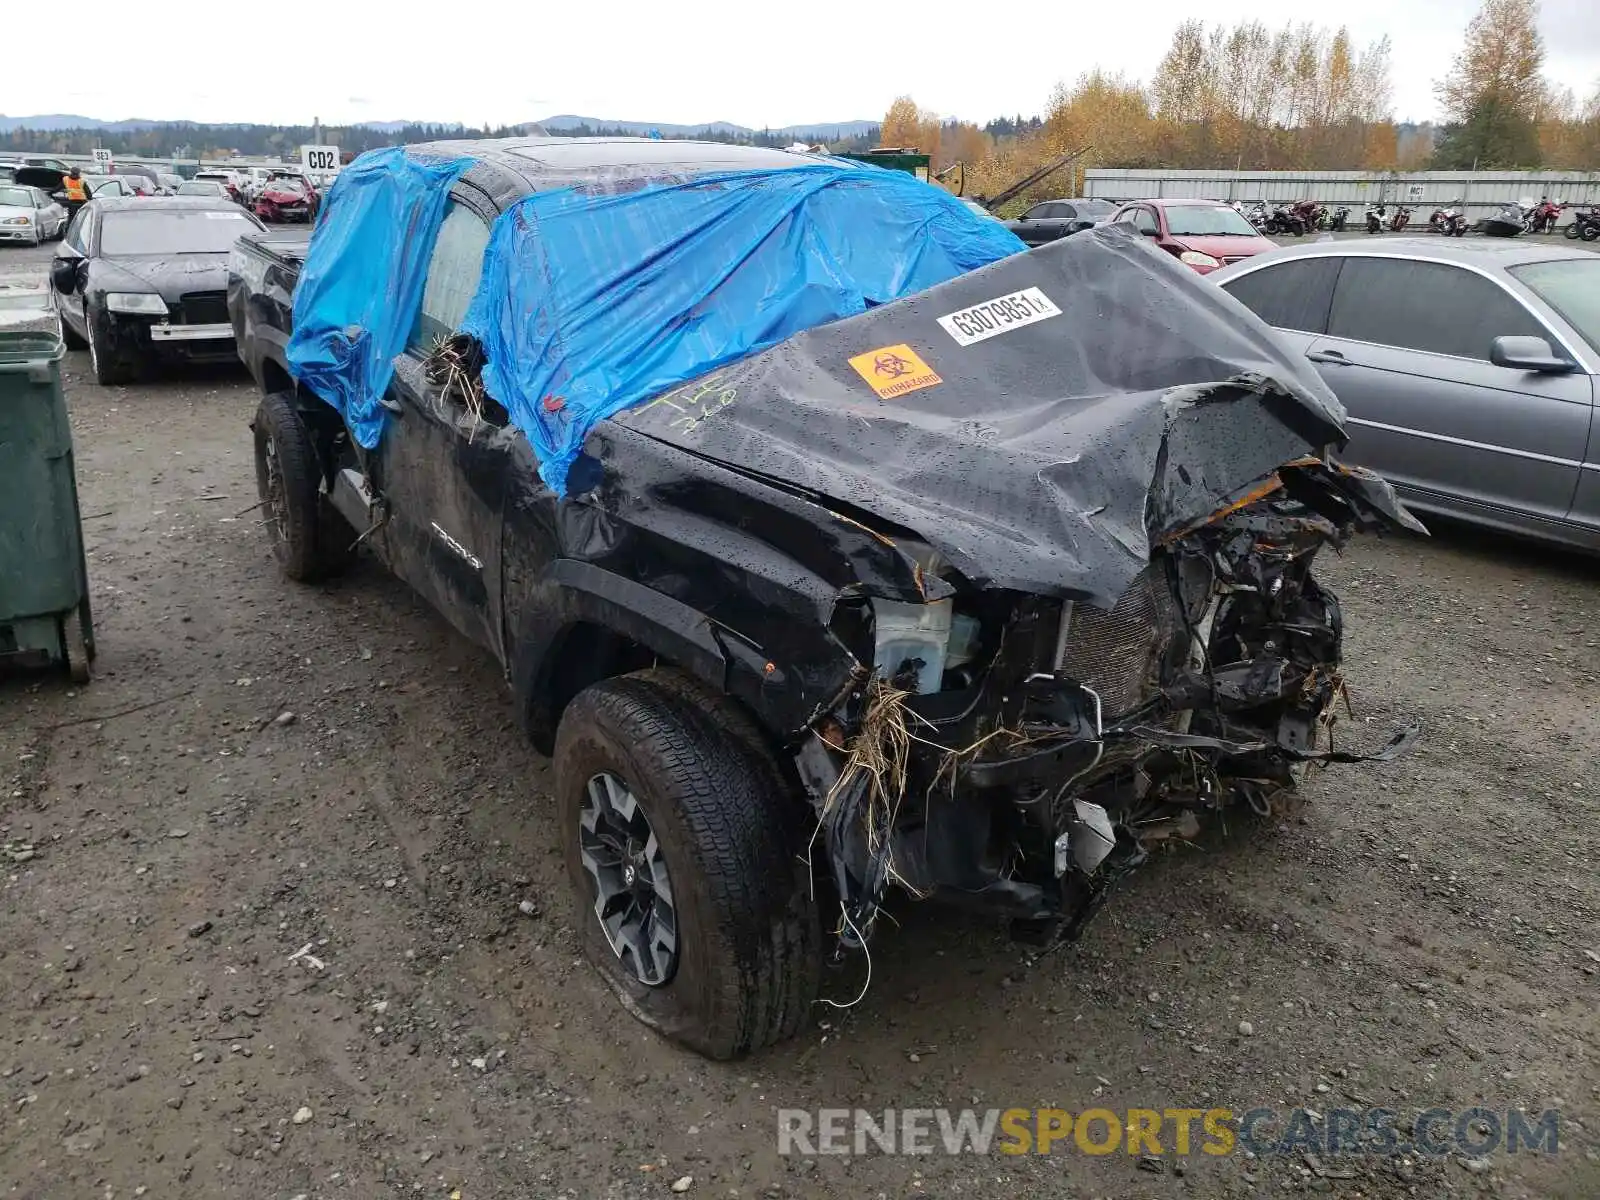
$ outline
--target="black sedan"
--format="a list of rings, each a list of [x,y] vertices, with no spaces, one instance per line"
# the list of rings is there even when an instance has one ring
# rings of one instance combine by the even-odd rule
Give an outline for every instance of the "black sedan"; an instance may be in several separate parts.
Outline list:
[[[227,255],[240,235],[264,229],[254,217],[231,202],[205,198],[153,197],[140,199],[100,198],[86,204],[72,221],[51,268],[51,283],[58,297],[66,341],[72,349],[89,349],[94,376],[100,384],[123,383],[156,361],[234,360],[234,335],[226,307]]]
[[[1116,205],[1104,200],[1074,198],[1044,201],[1031,206],[1019,219],[1004,222],[1026,245],[1035,246],[1061,238],[1105,222],[1116,212]]]

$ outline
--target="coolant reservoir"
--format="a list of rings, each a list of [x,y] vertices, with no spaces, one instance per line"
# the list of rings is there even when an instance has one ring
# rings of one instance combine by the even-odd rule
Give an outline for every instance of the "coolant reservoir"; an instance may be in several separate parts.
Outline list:
[[[916,676],[915,689],[920,695],[939,691],[944,671],[952,619],[952,602],[948,599],[926,604],[905,603],[875,599],[872,603],[876,628],[875,668],[886,678],[893,678],[908,659],[920,659],[922,664]]]

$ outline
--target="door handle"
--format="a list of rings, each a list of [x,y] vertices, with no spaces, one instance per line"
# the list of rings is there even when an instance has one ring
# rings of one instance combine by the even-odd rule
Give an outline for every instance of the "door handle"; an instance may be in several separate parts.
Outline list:
[[[1335,365],[1354,365],[1343,353],[1337,350],[1320,350],[1307,353],[1306,358],[1311,362]]]

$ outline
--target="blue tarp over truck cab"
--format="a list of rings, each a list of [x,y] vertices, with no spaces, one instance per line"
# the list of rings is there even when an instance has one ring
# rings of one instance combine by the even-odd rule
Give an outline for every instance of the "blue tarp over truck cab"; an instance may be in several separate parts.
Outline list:
[[[446,208],[450,186],[472,163],[466,158],[442,160],[413,158],[401,147],[364,154],[338,176],[327,198],[294,290],[292,331],[286,355],[292,373],[342,414],[356,441],[369,449],[378,445],[385,411],[380,402],[392,374],[392,359],[403,349],[420,303],[426,267]]]
[[[465,329],[484,345],[486,391],[503,404],[538,454],[542,478],[559,493],[588,433],[598,421],[803,330],[899,299],[1025,249],[1001,224],[976,215],[949,194],[903,173],[798,157],[791,169],[726,172],[645,182],[608,180],[532,193],[503,212],[493,228]],[[290,368],[342,414],[361,445],[376,446],[383,429],[382,393],[416,317],[424,274],[452,182],[471,167],[471,159],[423,160],[397,149],[364,155],[334,183],[295,295]]]

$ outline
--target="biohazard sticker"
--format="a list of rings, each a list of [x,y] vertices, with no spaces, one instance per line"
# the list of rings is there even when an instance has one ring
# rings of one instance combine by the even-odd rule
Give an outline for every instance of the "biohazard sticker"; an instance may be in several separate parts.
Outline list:
[[[939,384],[943,381],[907,344],[896,344],[861,354],[848,359],[849,363],[873,389],[880,399],[894,399],[913,391]]]

